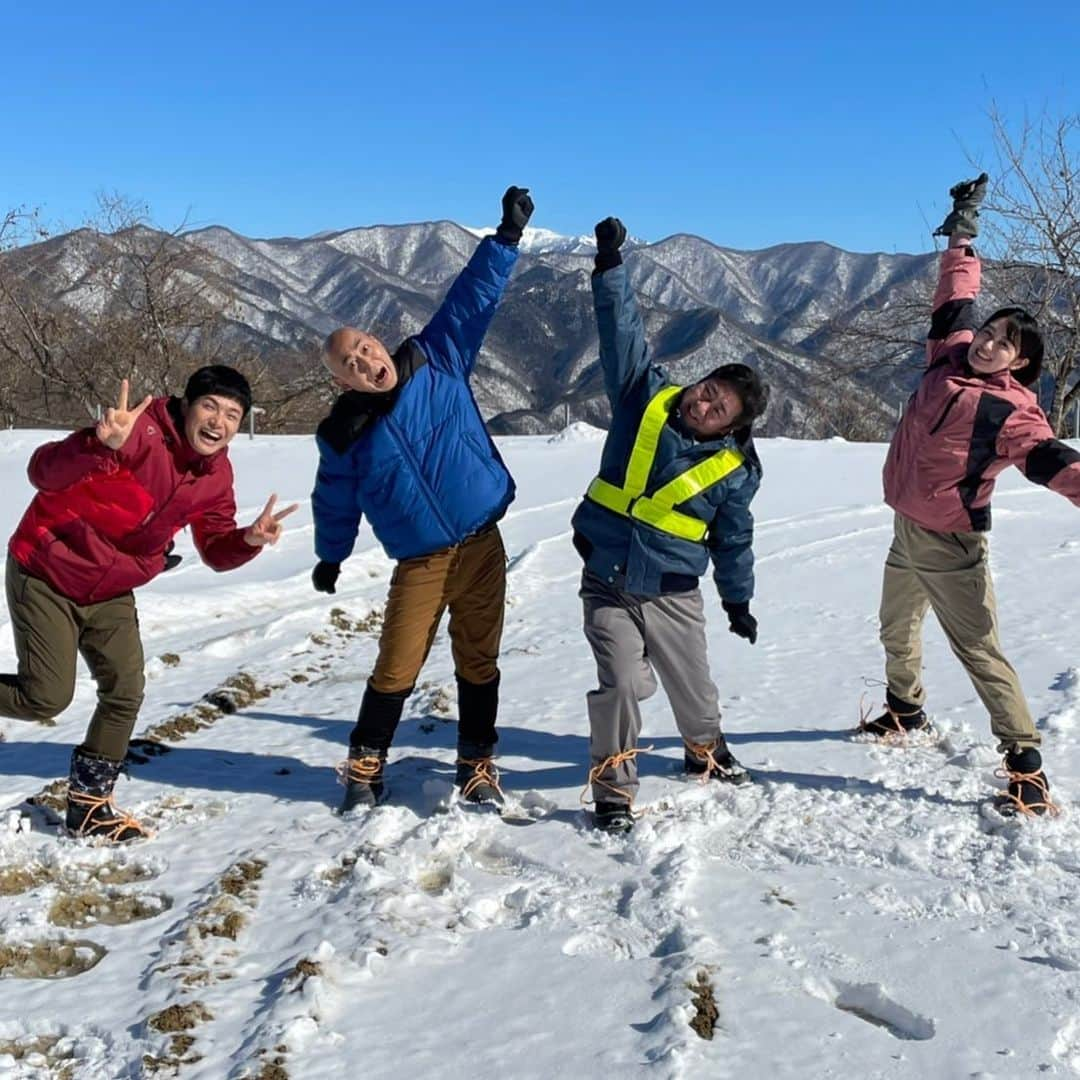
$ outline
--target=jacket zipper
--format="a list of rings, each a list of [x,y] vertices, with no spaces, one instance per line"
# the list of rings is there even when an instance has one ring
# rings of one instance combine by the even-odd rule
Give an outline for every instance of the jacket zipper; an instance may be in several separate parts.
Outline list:
[[[939,419],[929,431],[930,436],[935,434],[944,423],[952,408],[964,390],[960,389],[955,391],[949,400]]]
[[[412,466],[416,480],[423,491],[432,511],[448,539],[448,542],[452,542],[453,531],[448,522],[441,512],[433,491],[423,475],[416,458],[408,444],[399,434],[396,426],[388,415],[386,419],[388,429],[404,455]]]

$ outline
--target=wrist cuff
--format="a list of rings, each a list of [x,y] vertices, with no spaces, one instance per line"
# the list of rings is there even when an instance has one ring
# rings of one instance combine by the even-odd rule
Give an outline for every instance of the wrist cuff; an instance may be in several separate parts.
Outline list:
[[[613,268],[622,264],[622,259],[619,250],[598,250],[595,260],[595,267],[597,272],[603,272]]]

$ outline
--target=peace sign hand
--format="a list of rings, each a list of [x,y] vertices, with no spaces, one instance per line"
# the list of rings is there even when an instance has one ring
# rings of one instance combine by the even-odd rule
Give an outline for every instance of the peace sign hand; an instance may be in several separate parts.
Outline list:
[[[277,494],[272,494],[255,522],[244,531],[243,538],[248,545],[255,547],[275,544],[282,534],[283,528],[281,523],[283,519],[298,509],[298,504],[293,504],[274,514],[274,509],[277,499]]]
[[[96,433],[99,440],[107,447],[113,450],[119,450],[126,442],[134,429],[135,423],[152,401],[152,397],[148,395],[135,407],[129,409],[128,399],[129,391],[129,382],[124,378],[121,383],[119,399],[116,407],[107,408],[103,417],[96,425]]]

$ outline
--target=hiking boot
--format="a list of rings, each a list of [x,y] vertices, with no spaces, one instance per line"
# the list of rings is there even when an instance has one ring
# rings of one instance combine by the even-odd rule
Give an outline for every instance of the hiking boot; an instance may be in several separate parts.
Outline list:
[[[886,696],[886,704],[884,712],[872,719],[867,716],[861,717],[857,731],[883,739],[901,737],[915,732],[929,730],[930,726],[929,718],[921,706],[904,701],[888,690]]]
[[[995,798],[994,807],[1004,816],[1056,814],[1058,809],[1049,795],[1049,783],[1042,769],[1042,761],[1040,751],[1033,747],[1012,749],[1006,756],[998,775],[1008,780],[1007,790]]]
[[[100,839],[110,843],[123,843],[152,836],[152,832],[127,813],[118,809],[112,802],[112,794],[122,763],[76,748],[72,753],[68,788],[65,824],[69,834],[75,837]]]
[[[346,790],[339,809],[339,813],[346,813],[360,807],[374,807],[384,800],[384,774],[387,750],[357,746],[350,747],[348,759],[338,767],[339,778]]]
[[[723,735],[714,743],[698,745],[685,743],[684,766],[687,774],[703,781],[714,780],[739,785],[749,782],[751,778],[750,774],[734,756],[728,748]]]
[[[498,782],[499,773],[492,759],[495,746],[472,743],[459,743],[455,782],[463,799],[470,803],[502,805],[505,799]]]
[[[630,832],[634,827],[634,818],[629,803],[617,802],[598,801],[595,805],[593,817],[594,828],[599,831],[611,834],[622,834]]]

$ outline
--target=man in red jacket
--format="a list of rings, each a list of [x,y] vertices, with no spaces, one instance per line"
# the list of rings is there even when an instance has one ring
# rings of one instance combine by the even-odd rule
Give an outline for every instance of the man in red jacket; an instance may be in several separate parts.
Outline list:
[[[222,364],[199,368],[188,381],[183,398],[147,398],[129,408],[127,379],[122,382],[117,407],[108,409],[99,424],[38,448],[30,459],[28,475],[37,492],[10,542],[6,571],[7,597],[18,661],[18,673],[0,675],[0,715],[48,723],[68,706],[74,694],[77,654],[82,654],[98,686],[98,703],[83,743],[72,753],[66,825],[73,834],[124,842],[147,834],[144,827],[112,804],[112,793],[143,697],[144,663],[133,591],[164,570],[175,533],[190,524],[200,557],[218,572],[241,566],[279,538],[283,520],[296,506],[274,513],[274,495],[251,527],[236,527],[233,476],[226,449],[251,405],[250,387],[242,374]]]

